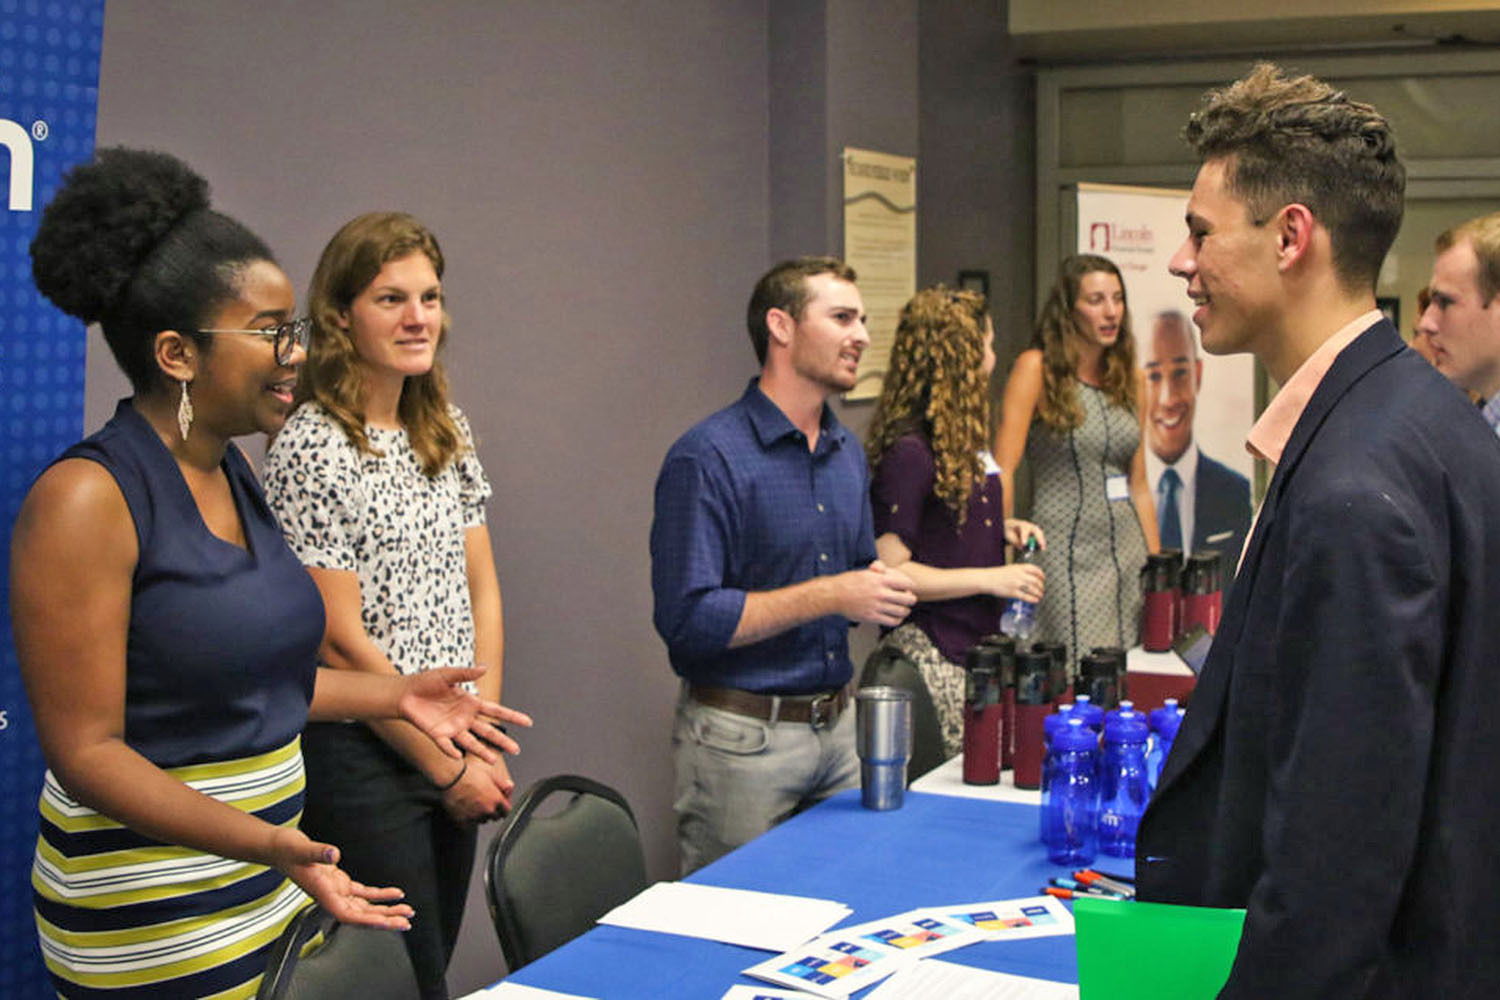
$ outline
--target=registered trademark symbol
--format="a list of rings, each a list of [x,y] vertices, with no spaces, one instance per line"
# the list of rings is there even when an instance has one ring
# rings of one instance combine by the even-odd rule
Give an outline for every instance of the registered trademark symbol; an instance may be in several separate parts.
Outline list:
[[[39,119],[33,122],[30,129],[33,139],[37,141],[44,141],[50,133],[50,129],[48,123],[44,120]]]

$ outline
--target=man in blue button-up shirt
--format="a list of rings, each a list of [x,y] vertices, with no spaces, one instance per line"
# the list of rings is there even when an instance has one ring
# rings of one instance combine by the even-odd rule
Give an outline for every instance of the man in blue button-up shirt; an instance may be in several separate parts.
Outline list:
[[[677,771],[676,810],[683,872],[693,871],[817,800],[859,782],[848,691],[852,674],[847,635],[850,620],[896,626],[915,600],[909,579],[875,560],[865,458],[858,442],[825,405],[828,395],[854,387],[859,356],[870,341],[853,269],[834,258],[803,258],[779,264],[759,280],[748,307],[748,327],[763,370],[737,402],[691,428],[669,451],[658,479],[651,542],[656,628],[667,644],[673,669],[684,681],[674,732]]]

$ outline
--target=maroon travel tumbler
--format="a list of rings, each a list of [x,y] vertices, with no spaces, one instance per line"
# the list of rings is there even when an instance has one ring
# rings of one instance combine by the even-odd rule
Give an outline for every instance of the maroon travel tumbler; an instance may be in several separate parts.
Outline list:
[[[1044,721],[1049,712],[1054,693],[1051,688],[1053,669],[1053,657],[1048,651],[1018,653],[1016,660],[1016,744],[1014,760],[1014,782],[1018,789],[1039,789],[1041,784],[1044,742]]]
[[[1178,615],[1181,596],[1179,575],[1181,554],[1174,551],[1148,555],[1141,572],[1141,587],[1143,595],[1143,609],[1141,631],[1142,646],[1148,651],[1159,652],[1170,650],[1178,632]]]
[[[1000,741],[1001,770],[1013,767],[1015,727],[1015,657],[1016,643],[1013,637],[999,632],[980,637],[979,645],[997,651],[986,660],[995,671],[1000,683],[1003,712]]]
[[[1075,685],[1075,695],[1088,694],[1093,704],[1106,711],[1116,707],[1124,694],[1123,689],[1126,670],[1126,657],[1124,651],[1116,647],[1096,647],[1079,660],[1079,673]]]
[[[993,665],[987,662],[989,651],[984,646],[975,646],[969,650],[964,717],[962,778],[965,784],[991,785],[999,782],[1004,708],[998,676]]]
[[[1183,597],[1183,612],[1179,627],[1179,634],[1185,634],[1196,626],[1200,626],[1212,635],[1216,632],[1222,613],[1222,592],[1220,578],[1219,553],[1213,550],[1201,550],[1189,556],[1183,571],[1182,583]]]

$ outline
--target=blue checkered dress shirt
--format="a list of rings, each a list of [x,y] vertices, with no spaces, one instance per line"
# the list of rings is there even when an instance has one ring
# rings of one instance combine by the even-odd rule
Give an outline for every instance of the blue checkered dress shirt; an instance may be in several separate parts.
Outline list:
[[[846,618],[831,615],[734,650],[727,647],[740,619],[747,592],[770,590],[868,565],[875,557],[866,460],[856,438],[825,408],[815,450],[752,379],[741,399],[691,428],[669,450],[656,483],[651,545],[655,627],[667,645],[674,672],[696,683],[783,694],[831,690],[845,685],[852,677]]]

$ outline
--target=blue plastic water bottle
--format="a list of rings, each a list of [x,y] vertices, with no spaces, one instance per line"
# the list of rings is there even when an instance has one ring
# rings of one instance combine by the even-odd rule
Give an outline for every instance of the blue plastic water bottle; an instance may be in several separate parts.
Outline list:
[[[1098,847],[1097,815],[1099,798],[1095,767],[1096,737],[1079,719],[1070,718],[1066,726],[1056,733],[1053,748],[1054,763],[1051,769],[1044,824],[1050,840],[1047,846],[1048,860],[1055,864],[1074,866],[1088,865],[1096,858]]]
[[[1105,761],[1098,821],[1100,851],[1114,857],[1134,857],[1136,833],[1150,793],[1147,771],[1146,745],[1149,732],[1145,719],[1138,713],[1129,713],[1107,723],[1105,730]]]
[[[1007,603],[1002,613],[1000,624],[1000,629],[1004,634],[1012,636],[1019,642],[1029,638],[1035,628],[1036,603],[1027,601],[1018,597],[1013,597]],[[1031,564],[1036,562],[1039,550],[1036,536],[1032,535],[1027,538],[1025,545],[1015,561],[1019,564]]]
[[[1056,712],[1046,717],[1044,721],[1044,752],[1041,785],[1041,800],[1042,806],[1039,817],[1039,839],[1045,844],[1050,844],[1052,836],[1048,825],[1049,817],[1048,804],[1050,800],[1051,770],[1054,763],[1054,745],[1057,732],[1065,725],[1072,716],[1073,705],[1070,703],[1059,706]]]
[[[1177,698],[1166,698],[1162,707],[1151,710],[1148,714],[1148,725],[1153,734],[1160,732],[1162,718],[1167,715],[1176,716],[1179,703]]]
[[[1105,713],[1103,708],[1092,703],[1091,697],[1086,694],[1075,695],[1073,714],[1083,719],[1085,724],[1097,735],[1102,729]]]
[[[1101,794],[1104,794],[1107,774],[1118,765],[1119,741],[1109,737],[1112,728],[1118,725],[1122,720],[1137,721],[1146,725],[1146,717],[1130,708],[1122,708],[1106,711],[1101,729],[1103,735],[1101,741],[1101,748],[1097,764],[1098,777],[1101,783]]]
[[[1185,710],[1174,707],[1170,714],[1163,714],[1159,719],[1158,728],[1147,756],[1148,784],[1153,792],[1157,787],[1164,764],[1185,715]]]

